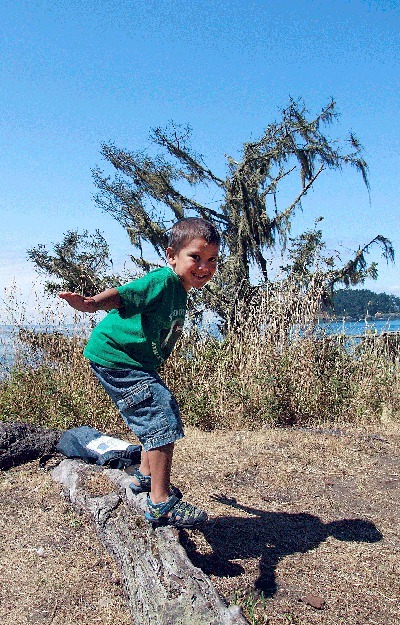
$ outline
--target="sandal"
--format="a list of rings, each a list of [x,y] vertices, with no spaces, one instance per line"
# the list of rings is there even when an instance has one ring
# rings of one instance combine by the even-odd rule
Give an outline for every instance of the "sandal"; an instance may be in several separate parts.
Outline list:
[[[138,468],[134,468],[131,475],[140,483],[138,485],[133,482],[129,484],[130,489],[132,490],[134,494],[139,494],[145,492],[151,492],[151,476],[145,476]]]
[[[138,485],[133,482],[129,483],[129,487],[135,495],[145,492],[149,493],[151,490],[151,476],[145,476],[138,468],[134,468],[131,475],[140,483]],[[170,492],[175,495],[179,499],[181,499],[183,495],[179,488],[178,488],[170,484]]]
[[[154,505],[149,496],[147,500],[148,506],[148,510],[145,514],[145,518],[156,526],[163,525],[173,526],[177,528],[189,528],[201,525],[208,520],[208,516],[206,512],[197,508],[190,504],[181,500],[173,494],[166,501]],[[169,516],[166,515],[170,512]]]

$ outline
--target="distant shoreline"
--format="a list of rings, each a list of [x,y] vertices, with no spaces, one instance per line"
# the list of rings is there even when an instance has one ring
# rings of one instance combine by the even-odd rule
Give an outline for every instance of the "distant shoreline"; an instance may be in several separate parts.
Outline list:
[[[320,321],[326,323],[335,323],[348,322],[353,323],[364,322],[371,323],[381,321],[385,321],[400,320],[400,314],[396,313],[378,313],[377,315],[361,317],[361,318],[349,316],[332,316],[326,317],[322,316],[317,319]]]

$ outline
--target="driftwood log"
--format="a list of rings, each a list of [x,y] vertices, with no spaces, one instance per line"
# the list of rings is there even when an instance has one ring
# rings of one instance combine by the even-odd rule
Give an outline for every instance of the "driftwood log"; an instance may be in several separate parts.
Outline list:
[[[64,460],[52,472],[53,478],[62,484],[66,493],[77,510],[87,513],[94,523],[100,540],[115,559],[121,572],[128,601],[134,623],[144,625],[245,625],[246,621],[237,606],[227,607],[220,598],[208,577],[199,569],[192,564],[179,541],[179,532],[173,528],[163,527],[154,530],[143,518],[146,505],[146,494],[134,495],[129,488],[130,476],[124,471],[105,469],[73,460]]]
[[[88,515],[94,525],[100,540],[109,553],[113,556],[120,570],[129,607],[134,625],[244,625],[248,624],[238,606],[227,607],[216,591],[210,579],[199,569],[193,565],[179,541],[179,531],[169,527],[153,529],[144,518],[146,494],[134,496],[129,486],[131,479],[127,472],[86,464],[77,460],[63,460],[52,471],[53,479],[62,485],[64,493],[78,512]],[[0,468],[7,468],[53,453],[62,433],[19,423],[9,424],[0,424]]]

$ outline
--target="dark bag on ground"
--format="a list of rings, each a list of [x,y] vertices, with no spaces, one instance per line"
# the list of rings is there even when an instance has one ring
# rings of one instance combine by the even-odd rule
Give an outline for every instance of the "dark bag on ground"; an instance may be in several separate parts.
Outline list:
[[[67,430],[63,433],[57,447],[57,451],[70,458],[78,458],[86,462],[99,465],[107,466],[114,469],[123,469],[134,464],[140,464],[141,454],[141,446],[131,444],[124,440],[108,436],[104,434],[96,429],[89,426],[81,426]]]

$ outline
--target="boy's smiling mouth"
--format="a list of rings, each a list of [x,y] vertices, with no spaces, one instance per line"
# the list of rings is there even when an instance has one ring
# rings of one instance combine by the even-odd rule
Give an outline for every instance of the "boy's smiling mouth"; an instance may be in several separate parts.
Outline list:
[[[200,275],[196,273],[192,273],[192,275],[197,281],[201,282],[205,280],[208,280],[211,276],[211,274],[209,273],[205,273],[207,274]]]

